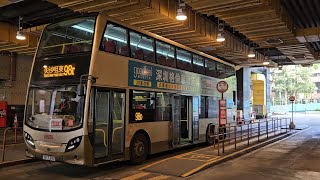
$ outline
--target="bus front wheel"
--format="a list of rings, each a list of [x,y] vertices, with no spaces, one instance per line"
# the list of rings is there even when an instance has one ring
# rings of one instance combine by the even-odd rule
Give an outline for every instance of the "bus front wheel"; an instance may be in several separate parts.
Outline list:
[[[145,135],[138,133],[133,138],[131,142],[130,149],[130,160],[131,164],[139,164],[143,163],[143,161],[147,158],[148,152],[148,141]]]

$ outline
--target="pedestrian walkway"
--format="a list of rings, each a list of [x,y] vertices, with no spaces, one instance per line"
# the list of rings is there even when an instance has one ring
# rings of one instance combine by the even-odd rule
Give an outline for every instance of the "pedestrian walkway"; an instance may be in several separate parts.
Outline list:
[[[279,137],[283,138],[288,136],[298,131],[287,131],[280,128],[265,134],[258,136],[260,137],[255,136],[251,138],[249,136],[251,129],[245,129],[244,132],[238,132],[237,141],[229,141],[229,139],[225,142],[220,142],[214,146],[211,146],[194,151],[171,157],[148,165],[140,169],[141,171],[146,172],[150,172],[162,174],[171,176],[186,177],[198,172],[215,164],[226,159],[229,159],[231,154],[239,151],[236,150],[245,150],[245,152],[250,151],[247,149],[255,149],[262,146],[275,141],[279,139]],[[244,136],[245,132],[249,132],[248,133],[245,138]]]
[[[265,147],[236,159],[222,163],[214,167],[198,173],[195,175],[189,177],[189,179],[212,179],[212,177],[219,177],[218,179],[224,180],[233,179],[263,179],[292,180],[320,180],[320,151],[319,153],[320,146],[320,126],[312,126],[304,131],[298,131],[298,134],[273,144],[271,144]]]

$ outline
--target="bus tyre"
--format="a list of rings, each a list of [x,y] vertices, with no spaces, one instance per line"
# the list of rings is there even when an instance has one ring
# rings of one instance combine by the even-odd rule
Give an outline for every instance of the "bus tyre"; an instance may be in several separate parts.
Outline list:
[[[207,145],[211,145],[214,144],[215,137],[210,137],[210,126],[207,127],[206,138],[206,143]]]
[[[148,152],[148,141],[144,134],[138,133],[133,138],[131,142],[130,149],[130,160],[131,164],[142,164],[145,159],[147,158]]]

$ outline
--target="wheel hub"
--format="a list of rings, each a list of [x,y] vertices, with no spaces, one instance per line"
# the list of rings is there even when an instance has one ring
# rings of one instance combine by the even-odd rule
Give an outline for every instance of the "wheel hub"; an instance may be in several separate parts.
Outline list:
[[[138,140],[135,144],[135,152],[137,156],[143,156],[144,152],[144,146],[143,142],[139,141]]]

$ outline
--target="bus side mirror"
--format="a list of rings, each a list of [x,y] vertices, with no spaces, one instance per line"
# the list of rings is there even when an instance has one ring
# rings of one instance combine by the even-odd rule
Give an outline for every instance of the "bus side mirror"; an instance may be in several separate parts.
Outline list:
[[[85,88],[83,84],[78,84],[77,87],[77,95],[80,96],[84,96],[84,90]]]

